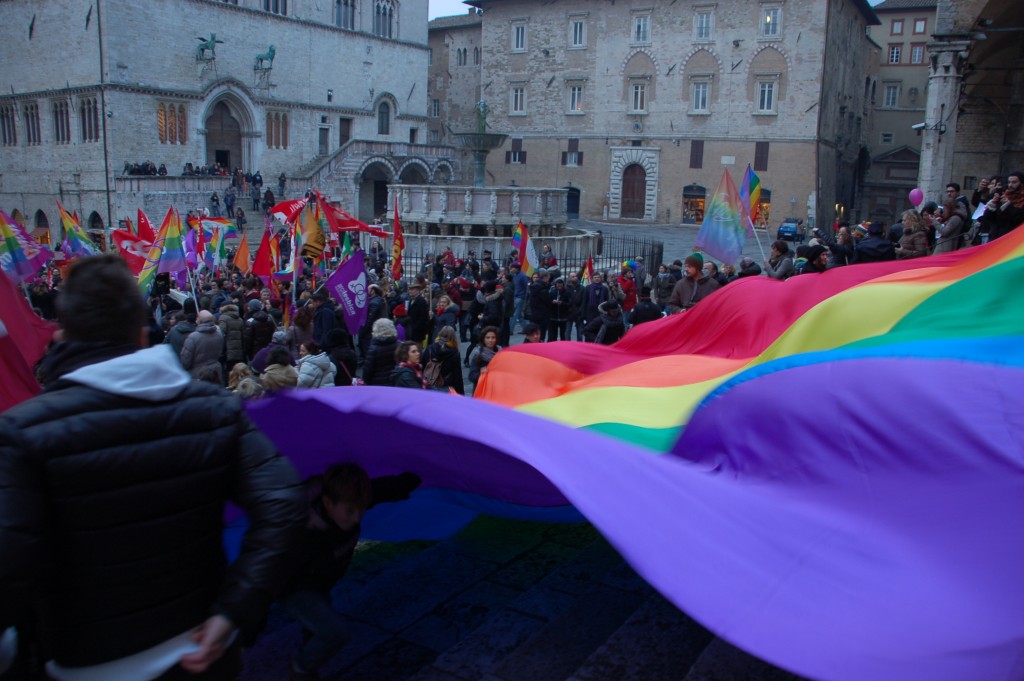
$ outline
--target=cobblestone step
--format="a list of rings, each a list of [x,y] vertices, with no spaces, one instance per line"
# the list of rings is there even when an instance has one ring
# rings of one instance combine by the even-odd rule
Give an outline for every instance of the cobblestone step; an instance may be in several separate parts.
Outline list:
[[[810,681],[800,676],[774,666],[741,650],[719,638],[715,638],[704,650],[682,681]]]
[[[651,589],[648,598],[570,677],[569,681],[605,681],[611,679],[618,681],[681,681],[709,643],[714,635]]]
[[[350,643],[320,673],[324,680],[405,681],[772,681],[802,681],[720,641],[651,589],[589,524],[523,522],[482,516],[445,542],[362,543],[350,571],[332,593],[336,607],[350,619]],[[242,681],[279,681],[286,678],[289,661],[302,644],[300,627],[276,606],[255,646],[246,652]]]

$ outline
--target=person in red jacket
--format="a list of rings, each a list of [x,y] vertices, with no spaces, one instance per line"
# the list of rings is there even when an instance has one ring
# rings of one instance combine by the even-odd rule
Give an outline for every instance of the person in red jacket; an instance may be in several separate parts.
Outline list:
[[[622,291],[624,296],[621,302],[622,309],[627,313],[633,309],[638,302],[637,289],[634,272],[631,267],[625,267],[620,275],[617,279],[617,283]]]

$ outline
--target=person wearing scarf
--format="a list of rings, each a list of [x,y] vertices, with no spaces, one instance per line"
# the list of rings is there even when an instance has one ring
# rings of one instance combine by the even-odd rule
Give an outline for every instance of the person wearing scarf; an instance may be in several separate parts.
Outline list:
[[[395,352],[396,366],[391,375],[393,386],[420,389],[430,389],[423,376],[420,362],[421,352],[420,345],[412,341],[401,342]]]
[[[1006,187],[1002,194],[994,191],[993,196],[985,205],[986,209],[981,221],[988,226],[989,241],[996,239],[1016,229],[1024,220],[1024,172],[1014,171],[1008,175]]]
[[[626,330],[621,308],[617,301],[613,300],[600,304],[599,309],[600,313],[598,317],[587,324],[584,330],[584,336],[591,342],[598,344],[610,345],[622,338]]]

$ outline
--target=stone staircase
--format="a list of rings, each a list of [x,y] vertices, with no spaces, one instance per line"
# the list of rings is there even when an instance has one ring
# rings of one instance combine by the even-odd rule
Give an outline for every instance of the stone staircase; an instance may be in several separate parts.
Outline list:
[[[590,525],[540,523],[481,517],[453,537],[442,542],[363,543],[347,576],[333,592],[336,607],[349,617],[351,638],[347,648],[320,672],[323,679],[389,681],[801,681],[799,677],[769,665],[726,644],[665,600],[641,579]],[[289,659],[301,644],[300,627],[275,606],[265,633],[246,654],[245,681],[286,680]]]

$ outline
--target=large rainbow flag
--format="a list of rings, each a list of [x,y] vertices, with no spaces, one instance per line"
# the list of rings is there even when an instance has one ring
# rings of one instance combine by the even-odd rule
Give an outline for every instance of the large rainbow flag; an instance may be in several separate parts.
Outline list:
[[[409,524],[431,517],[417,502],[447,502],[467,513],[483,512],[528,518],[575,511],[594,524],[651,585],[718,635],[765,660],[810,678],[843,681],[925,678],[938,681],[1010,680],[1024,677],[1024,586],[1024,392],[1024,316],[1013,294],[1024,280],[1024,228],[985,246],[911,261],[850,266],[782,281],[752,278],[731,283],[686,313],[636,327],[612,347],[566,342],[511,347],[497,354],[481,384],[482,401],[426,391],[379,388],[297,391],[253,404],[251,416],[304,473],[319,472],[331,461],[356,460],[373,475],[412,470],[425,480],[404,513]],[[294,439],[290,425],[301,420],[333,425]],[[381,516],[369,513],[366,533]]]

